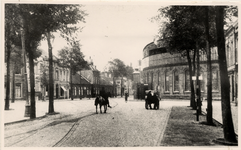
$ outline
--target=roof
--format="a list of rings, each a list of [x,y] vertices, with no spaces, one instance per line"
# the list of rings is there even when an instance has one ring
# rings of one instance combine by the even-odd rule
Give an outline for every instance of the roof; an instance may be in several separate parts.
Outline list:
[[[72,83],[75,84],[92,84],[85,79],[85,78],[80,75],[76,73],[75,75],[72,75]]]
[[[113,85],[113,83],[111,82],[113,82],[112,78],[107,77],[103,75],[101,75],[100,80],[100,85]]]
[[[150,50],[151,49],[156,49],[157,48],[157,44],[156,46],[154,42],[152,42],[148,44],[144,47],[143,51],[146,49]]]

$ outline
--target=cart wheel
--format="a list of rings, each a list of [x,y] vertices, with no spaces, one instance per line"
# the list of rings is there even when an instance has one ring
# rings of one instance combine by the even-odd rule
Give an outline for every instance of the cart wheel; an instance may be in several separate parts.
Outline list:
[[[148,109],[148,104],[149,103],[145,102],[145,108]]]

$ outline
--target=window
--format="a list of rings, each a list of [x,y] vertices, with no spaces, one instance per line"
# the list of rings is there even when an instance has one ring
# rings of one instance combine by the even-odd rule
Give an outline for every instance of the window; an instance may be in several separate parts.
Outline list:
[[[21,67],[16,67],[14,68],[15,70],[15,74],[21,74]]]
[[[66,77],[65,76],[65,71],[63,71],[64,75],[63,78],[63,80],[64,82]]]
[[[83,95],[83,89],[84,88],[80,87],[80,95]]]
[[[189,70],[186,70],[185,73],[185,91],[190,91],[190,79]]]
[[[149,84],[149,74],[147,73],[146,83]]]
[[[16,84],[15,89],[15,96],[16,98],[20,98],[21,96],[21,84]]]
[[[205,88],[204,83],[204,75],[203,77],[204,74],[202,70],[200,73],[200,75],[202,78],[200,81],[200,87],[201,91],[204,91]]]
[[[76,87],[74,87],[74,95],[76,95]]]
[[[55,73],[56,77],[56,80],[59,80],[59,77],[58,70],[56,70],[56,75]]]
[[[68,79],[68,69],[66,72],[66,81],[70,81]]]
[[[214,90],[218,90],[218,73],[217,69],[214,69],[212,72],[212,89]]]
[[[167,72],[165,72],[165,91],[169,91],[169,78],[167,74]]]
[[[159,85],[160,81],[160,72],[158,71],[157,77],[157,81],[158,81],[157,85]]]
[[[60,70],[59,80],[62,81],[62,70]]]
[[[179,77],[177,71],[174,71],[174,91],[179,91]]]

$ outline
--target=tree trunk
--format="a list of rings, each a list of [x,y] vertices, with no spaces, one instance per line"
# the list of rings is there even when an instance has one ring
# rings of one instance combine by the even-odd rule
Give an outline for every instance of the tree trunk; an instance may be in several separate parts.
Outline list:
[[[21,15],[20,16],[22,26],[21,35],[22,53],[23,65],[24,65],[23,68],[23,97],[26,101],[26,105],[30,106],[29,105],[28,89],[28,81],[27,74],[26,59],[26,54],[25,39],[26,39],[25,36],[25,21]]]
[[[48,113],[54,113],[54,88],[53,73],[53,62],[52,49],[51,40],[51,36],[50,32],[47,32],[46,34],[48,46],[49,58],[49,108]]]
[[[36,106],[35,101],[35,81],[34,66],[34,59],[33,50],[31,46],[29,45],[31,45],[30,42],[27,49],[29,56],[28,54],[29,58],[29,62],[30,76],[30,109],[31,107],[30,114],[30,119],[32,119],[36,118],[36,108],[35,104]]]
[[[121,82],[121,98],[123,95],[123,77],[122,75]]]
[[[5,110],[9,110],[10,105],[9,100],[10,102],[9,98],[10,100],[10,60],[11,50],[11,46],[8,40],[6,38],[6,43],[7,59],[7,72],[6,79],[7,77],[6,82],[6,91],[5,106]]]
[[[212,111],[213,113],[212,106],[212,76],[211,59],[211,53],[209,43],[209,10],[208,6],[206,7],[205,8],[205,31],[206,41],[207,57],[207,113],[206,117],[207,121],[207,124],[211,125],[213,124],[213,120]]]
[[[12,101],[11,102],[14,103],[15,102],[15,71],[14,71],[15,69],[13,69],[13,71],[12,71]],[[13,67],[14,68],[15,66]],[[14,64],[15,65],[15,64]]]
[[[116,97],[115,89],[115,85],[114,74],[113,75],[113,97]]]
[[[197,103],[197,121],[199,121],[199,113],[200,115],[202,110],[201,107],[201,99],[200,101],[201,94],[200,79],[199,80],[200,72],[200,68],[199,53],[199,46],[198,41],[196,41],[196,45],[197,57],[197,66],[196,81],[196,87]]]
[[[224,137],[225,141],[238,143],[237,142],[236,135],[235,135],[232,117],[231,110],[230,101],[230,97],[229,93],[230,89],[230,85],[228,75],[226,58],[225,47],[224,28],[223,30],[224,24],[224,7],[222,6],[217,6],[215,7],[216,13],[216,18],[217,42],[219,61],[220,76],[221,86],[221,99],[223,126]]]
[[[191,105],[192,109],[196,109],[195,98],[194,88],[193,84],[192,75],[193,70],[192,69],[192,64],[191,59],[189,54],[189,50],[186,50],[187,54],[187,58],[189,67],[189,76],[190,84],[191,92],[190,107]]]
[[[194,76],[195,76],[196,72],[196,55],[197,51],[198,50],[194,49],[193,60],[192,64],[193,68],[192,72],[191,77]],[[195,99],[195,93],[194,82],[192,79],[191,86],[191,91],[193,94],[193,99],[194,105],[193,109],[196,110],[197,109],[197,105]]]
[[[73,97],[73,90],[72,77],[72,66],[71,64],[70,71],[70,94],[71,100],[75,99]],[[84,93],[83,94],[84,96]]]

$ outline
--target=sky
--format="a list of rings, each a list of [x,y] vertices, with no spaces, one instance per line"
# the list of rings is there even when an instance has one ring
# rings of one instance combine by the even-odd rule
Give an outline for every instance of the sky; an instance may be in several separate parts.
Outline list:
[[[138,60],[141,60],[143,56],[142,52],[144,47],[148,44],[153,41],[158,32],[158,25],[150,21],[151,18],[158,14],[158,9],[162,6],[150,3],[133,3],[127,2],[117,3],[104,2],[100,3],[86,3],[82,8],[89,15],[85,17],[86,23],[80,25],[84,27],[82,31],[78,37],[82,46],[81,49],[87,60],[91,57],[98,70],[103,71],[106,66],[108,62],[116,58],[120,59],[127,65],[133,64],[131,65],[135,68],[138,64]],[[53,44],[53,52],[57,57],[57,51],[64,47],[67,43],[63,39],[56,35]],[[43,41],[41,45],[41,49],[47,50],[47,42]]]

